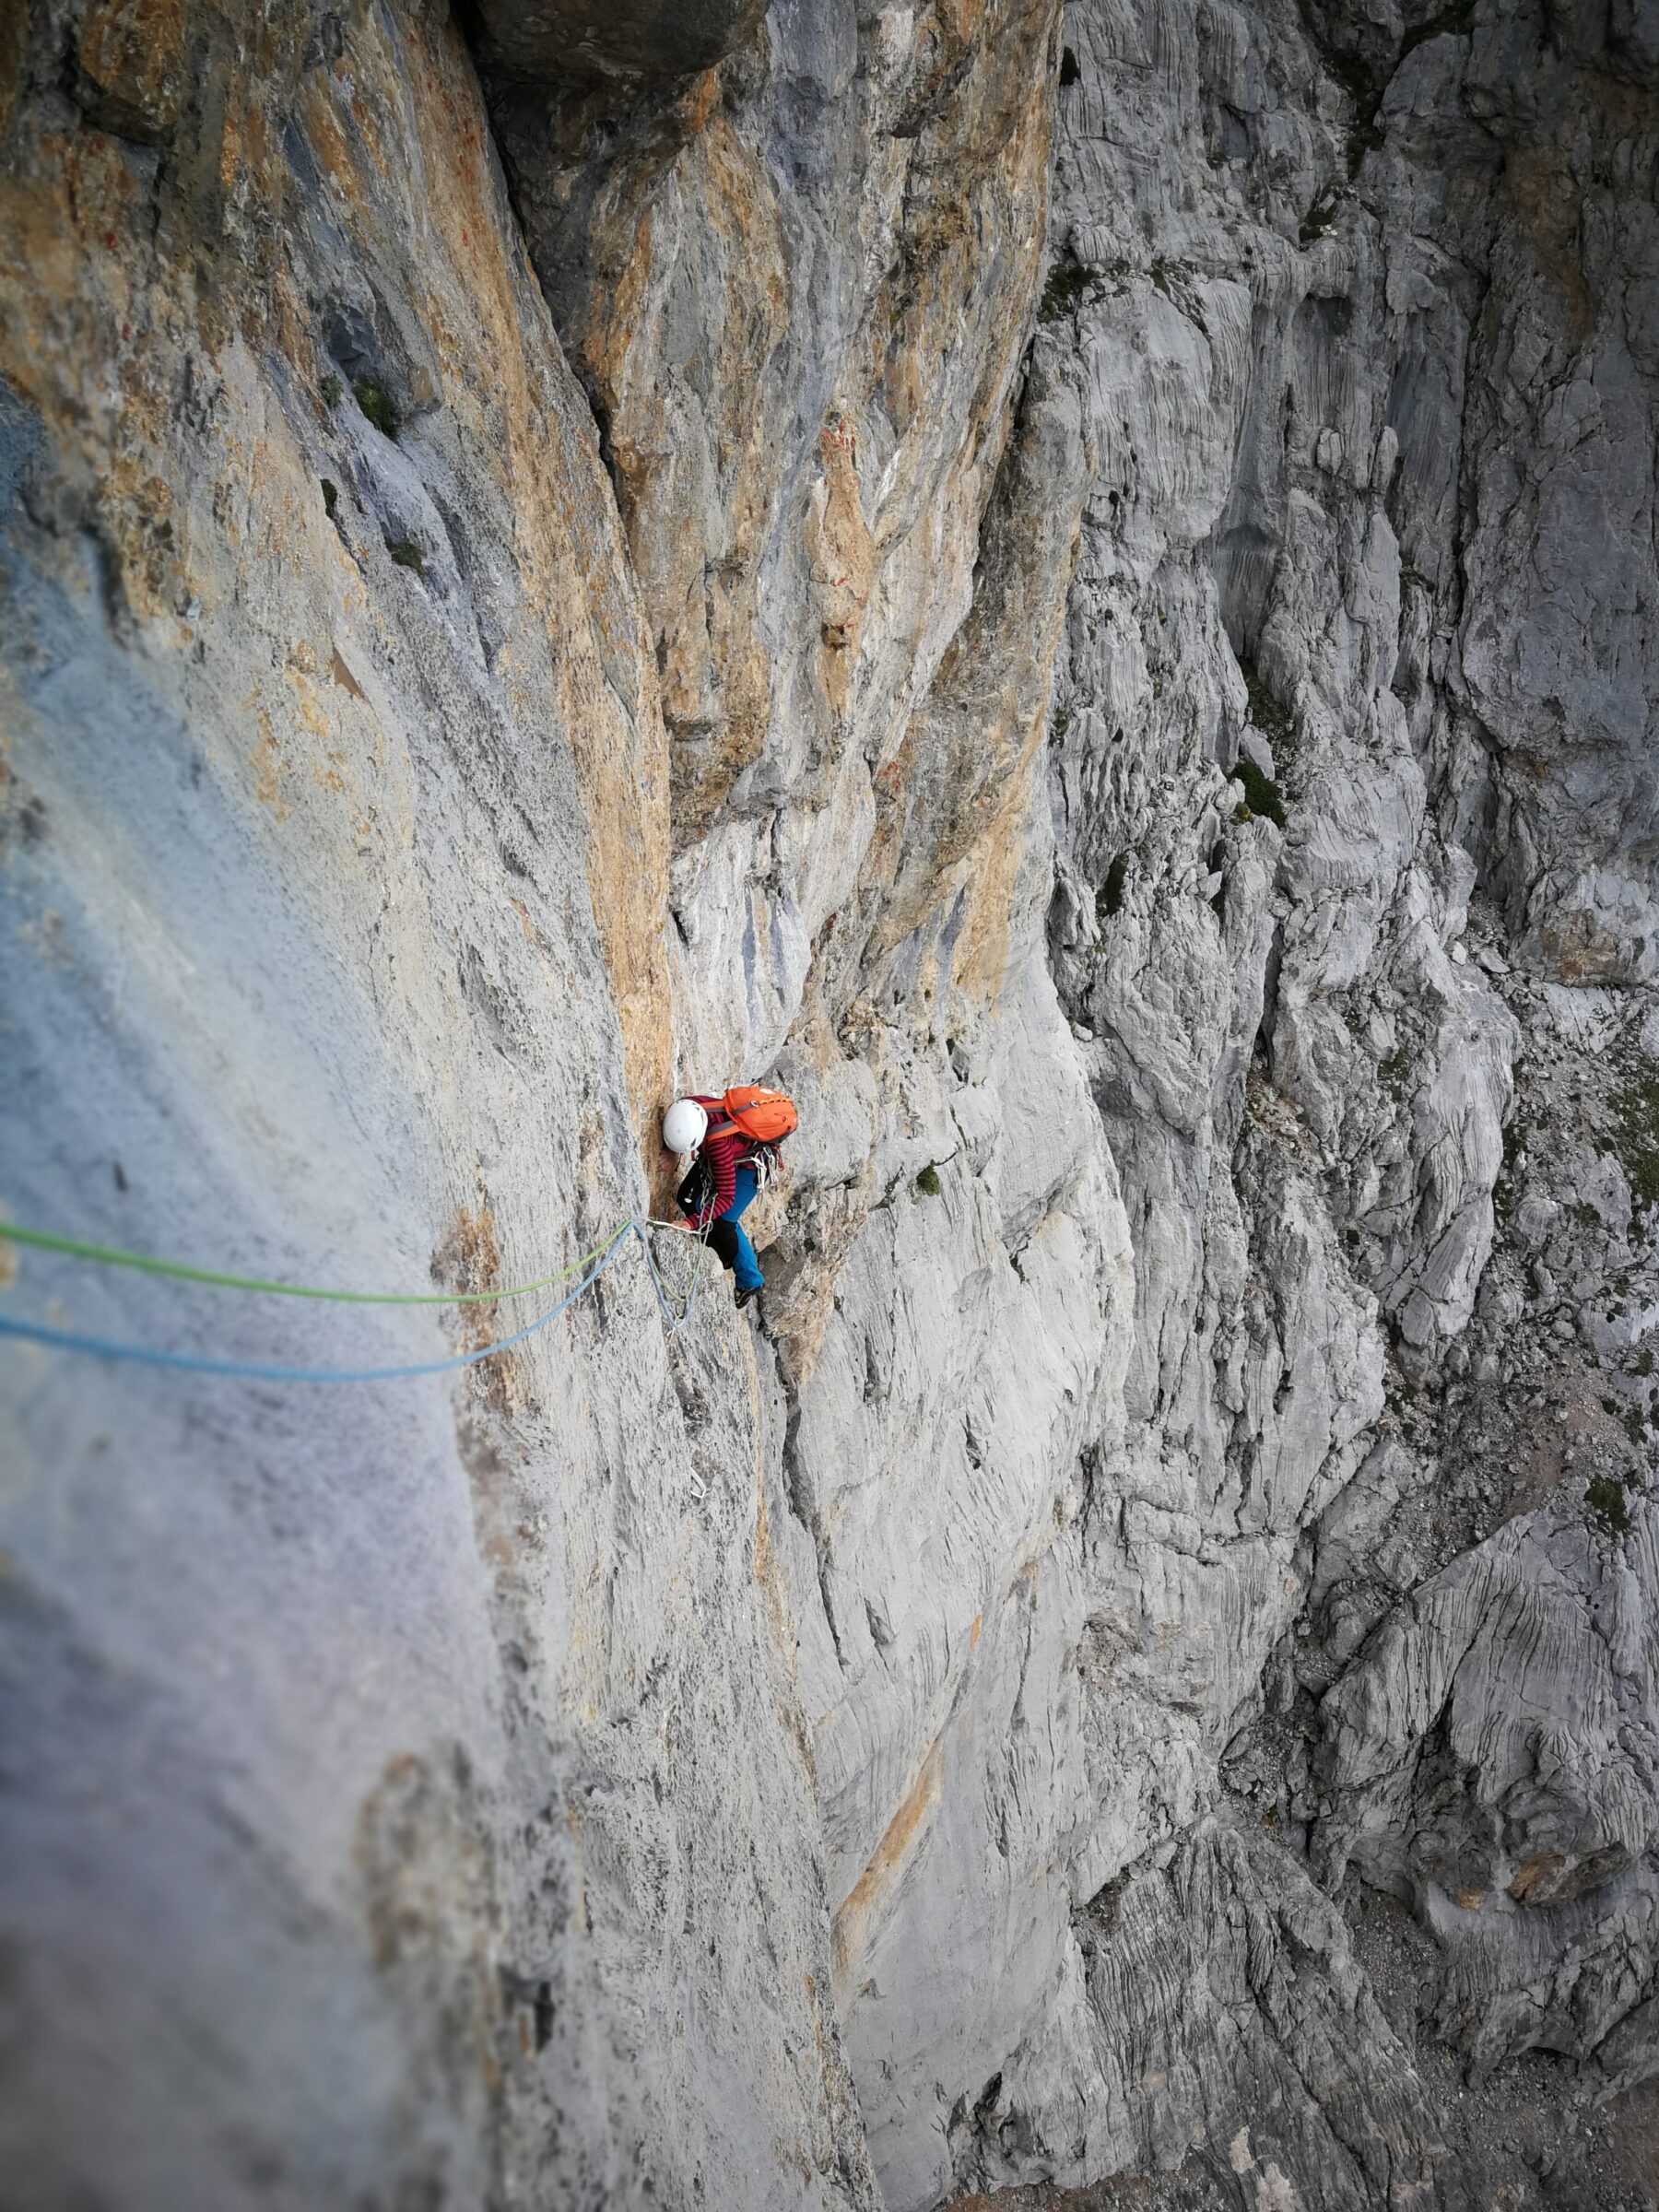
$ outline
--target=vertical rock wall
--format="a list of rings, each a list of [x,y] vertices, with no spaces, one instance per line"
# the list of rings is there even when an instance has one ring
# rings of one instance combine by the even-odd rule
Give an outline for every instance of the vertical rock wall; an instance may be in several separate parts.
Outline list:
[[[673,1336],[632,1249],[570,1315],[463,1375],[394,1386],[245,1385],[4,1348],[6,2008],[14,2065],[0,2144],[30,2204],[930,2206],[962,2190],[1135,2176],[1172,2206],[1614,2206],[1629,2176],[1573,2117],[1653,2069],[1655,1674],[1649,1208],[1659,1195],[1651,961],[1655,42],[1641,9],[1080,0],[466,10],[32,0],[0,21],[0,986],[6,1047],[0,1207],[113,1241],[312,1281],[487,1288],[548,1273],[651,1202],[653,1116],[674,1088],[775,1072],[803,1108],[785,1185],[757,1210],[770,1287],[760,1332],[712,1283]],[[243,1300],[17,1252],[4,1310],[162,1345],[364,1367],[474,1348],[543,1302],[420,1312]]]
[[[1086,1524],[1084,1689],[1094,1830],[1073,1869],[1086,1993],[959,2112],[967,2174],[989,2182],[1183,2166],[1182,2203],[1622,2202],[1618,2171],[1561,2142],[1563,2113],[1651,2070],[1653,1606],[1648,1177],[1646,759],[1653,742],[1651,505],[1656,394],[1641,338],[1659,112],[1650,48],[1635,18],[1526,8],[1382,12],[1081,5],[1070,8],[1045,322],[1075,345],[1098,453],[1057,676],[1049,758],[1060,854],[1051,943],[1124,1188],[1136,1270],[1125,1432]],[[1540,2049],[1573,2063],[1530,2075],[1491,2069]],[[1449,2045],[1484,2095],[1443,2090]]]
[[[888,2201],[931,2203],[951,2185],[950,2109],[1046,2009],[1071,1950],[1064,1865],[1088,1821],[1085,1768],[1070,1745],[1086,1454],[1113,1414],[1127,1337],[1129,1253],[1115,1176],[1043,957],[1052,854],[1037,759],[1092,449],[1080,380],[1060,344],[1031,341],[1058,53],[1052,7],[1011,5],[965,11],[773,10],[763,40],[669,102],[654,86],[570,90],[506,68],[490,74],[492,108],[548,301],[590,391],[656,639],[672,755],[675,961],[687,991],[686,1052],[775,1061],[804,1110],[787,1206],[767,1259],[781,1390],[772,1434],[792,1511],[781,1535],[828,1862],[836,1996]]]
[[[665,949],[668,759],[653,644],[593,425],[520,244],[467,51],[443,10],[207,10],[29,9],[8,58],[0,266],[5,471],[5,1202],[16,1217],[247,1272],[355,1287],[484,1288],[549,1275],[646,1206],[637,1133],[659,1110],[675,1046]],[[397,1385],[246,1385],[6,1348],[6,2172],[18,2204],[319,2205],[876,2202],[834,2019],[825,1871],[774,1538],[785,1512],[751,1345],[720,1290],[671,1342],[636,1252],[567,1318],[465,1375]],[[559,1293],[435,1314],[242,1300],[28,1257],[15,1260],[8,1306],[93,1333],[313,1367],[436,1359],[521,1325]]]

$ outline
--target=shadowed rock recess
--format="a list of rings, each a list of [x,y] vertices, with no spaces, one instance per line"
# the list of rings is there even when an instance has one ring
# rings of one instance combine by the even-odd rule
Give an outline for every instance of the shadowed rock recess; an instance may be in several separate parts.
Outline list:
[[[770,1077],[800,1105],[784,1181],[759,1207],[764,1326],[714,1278],[672,1335],[635,1250],[549,1327],[456,1375],[328,1388],[121,1366],[0,1337],[0,2172],[15,2212],[578,2212],[1135,2206],[1148,2212],[1630,2212],[1659,2203],[1659,16],[1648,0],[618,0],[477,1],[14,0],[0,8],[0,1218],[266,1277],[486,1291],[548,1274],[657,1203],[655,1117],[677,1088]],[[212,1356],[371,1369],[482,1347],[559,1295],[426,1310],[239,1297],[0,1242],[0,1314]]]

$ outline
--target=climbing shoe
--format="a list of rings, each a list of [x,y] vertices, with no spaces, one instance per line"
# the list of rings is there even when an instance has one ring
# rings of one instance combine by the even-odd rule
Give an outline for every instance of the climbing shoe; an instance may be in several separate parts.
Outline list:
[[[759,1296],[762,1285],[746,1288],[739,1288],[735,1290],[734,1304],[740,1311]]]

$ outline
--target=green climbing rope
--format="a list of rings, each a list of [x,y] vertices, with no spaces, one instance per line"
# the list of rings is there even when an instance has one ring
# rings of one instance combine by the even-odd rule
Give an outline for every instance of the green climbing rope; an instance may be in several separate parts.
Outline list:
[[[0,1218],[0,1243],[6,1242],[80,1259],[125,1267],[165,1277],[232,1289],[351,1303],[417,1306],[460,1305],[495,1302],[542,1290],[579,1272],[608,1248],[622,1232],[615,1231],[569,1265],[536,1279],[507,1288],[474,1291],[398,1292],[353,1291],[282,1282],[198,1266],[29,1228]]]

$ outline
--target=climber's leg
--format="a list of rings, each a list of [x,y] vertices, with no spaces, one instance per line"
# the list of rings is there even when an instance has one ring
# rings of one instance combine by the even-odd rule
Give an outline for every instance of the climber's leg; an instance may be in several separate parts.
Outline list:
[[[758,1184],[754,1169],[746,1165],[736,1169],[735,1198],[711,1230],[710,1241],[734,1275],[737,1289],[751,1291],[760,1288],[764,1280],[751,1241],[739,1224],[739,1218],[756,1195]]]
[[[751,1242],[742,1229],[734,1225],[735,1249],[732,1268],[737,1288],[741,1290],[757,1290],[763,1286],[764,1278]]]

